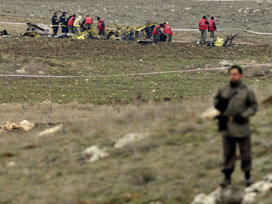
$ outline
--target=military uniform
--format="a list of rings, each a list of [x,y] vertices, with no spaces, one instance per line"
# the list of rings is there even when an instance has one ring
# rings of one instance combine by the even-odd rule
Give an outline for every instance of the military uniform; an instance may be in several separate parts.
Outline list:
[[[231,174],[234,170],[236,158],[236,144],[239,144],[240,153],[242,162],[241,165],[241,169],[245,172],[250,172],[252,163],[251,148],[251,133],[249,119],[252,116],[256,113],[258,107],[256,98],[254,92],[250,89],[241,81],[240,82],[227,84],[227,85],[220,89],[215,97],[215,106],[221,113],[220,117],[222,117],[225,124],[221,131],[223,135],[223,141],[224,157],[223,168],[222,172],[226,174]],[[224,107],[222,111],[222,103]]]

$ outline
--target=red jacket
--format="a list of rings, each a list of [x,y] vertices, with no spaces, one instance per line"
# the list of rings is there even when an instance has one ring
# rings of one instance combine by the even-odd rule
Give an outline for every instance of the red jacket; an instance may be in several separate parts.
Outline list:
[[[85,17],[85,24],[93,24],[93,22],[92,17]]]
[[[72,16],[69,20],[67,25],[69,26],[73,26],[74,21],[75,17]]]
[[[200,26],[200,30],[207,30],[208,29],[207,20],[206,19],[202,19],[199,24]]]
[[[157,31],[158,28],[160,31],[161,27],[162,26],[158,25],[154,27],[152,34],[155,35],[159,34]]]
[[[168,24],[164,24],[164,32],[163,30],[164,34],[170,34],[168,35],[173,36],[173,33],[170,26]]]
[[[99,31],[105,30],[104,22],[101,18],[98,22],[98,26],[96,27],[100,30]]]
[[[209,31],[215,31],[216,29],[215,24],[214,26],[215,21],[214,20],[210,20],[209,23]]]

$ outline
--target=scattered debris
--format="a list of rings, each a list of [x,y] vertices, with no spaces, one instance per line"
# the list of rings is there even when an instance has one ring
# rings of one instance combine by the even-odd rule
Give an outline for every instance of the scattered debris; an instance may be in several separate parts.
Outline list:
[[[132,144],[138,141],[140,141],[148,137],[149,135],[149,133],[130,133],[121,138],[117,140],[114,146],[116,148],[121,148],[128,145]]]
[[[47,37],[52,36],[53,32],[52,27],[51,29],[49,25],[41,24],[26,23],[28,26],[26,32],[21,35],[25,36],[34,37],[39,37],[43,36]]]
[[[56,133],[62,132],[64,129],[64,128],[63,124],[62,124],[55,126],[56,127],[46,129],[38,134],[37,137],[40,137],[52,135]]]
[[[82,154],[87,157],[89,157],[91,158],[87,161],[90,162],[95,162],[100,160],[105,157],[108,157],[110,154],[106,152],[106,150],[105,149],[101,149],[97,146],[93,145],[95,146],[91,146],[82,151]]]
[[[211,107],[205,111],[202,113],[201,112],[200,118],[205,119],[212,119],[221,113],[216,109],[213,107]]]

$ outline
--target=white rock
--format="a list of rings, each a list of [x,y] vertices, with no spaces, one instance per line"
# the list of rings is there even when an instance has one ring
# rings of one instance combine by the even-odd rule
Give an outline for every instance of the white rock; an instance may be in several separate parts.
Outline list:
[[[149,135],[149,133],[130,133],[121,138],[117,140],[114,146],[116,148],[121,148],[128,145],[132,144],[138,141],[140,141],[148,137]]]
[[[200,118],[205,119],[212,119],[216,116],[220,114],[220,112],[216,109],[213,107],[211,107],[205,111],[202,113],[201,112]]]
[[[63,128],[63,124],[62,124],[55,126],[56,127],[46,129],[38,134],[37,137],[41,137],[56,134],[54,133],[62,132],[64,127]]]
[[[252,192],[245,194],[245,195],[243,199],[242,204],[255,204],[257,196],[257,193],[253,192]]]
[[[105,149],[101,150],[99,147],[95,146],[90,146],[92,147],[89,147],[82,151],[82,154],[85,156],[90,156],[90,160],[89,158],[88,162],[94,162],[98,161],[103,158],[108,156],[111,155],[104,150]]]
[[[13,161],[12,161],[8,163],[7,166],[8,167],[12,167],[16,166],[16,163]]]
[[[200,195],[197,195],[191,204],[216,204],[216,198],[214,196],[202,194],[198,194]]]
[[[25,74],[27,72],[23,69],[19,70],[16,70],[16,73],[21,74]]]
[[[221,63],[220,61],[218,65],[224,67],[232,66],[234,64],[226,60],[222,60]]]
[[[248,194],[246,193],[256,192],[261,194],[265,193],[271,189],[272,189],[272,183],[264,181],[260,181],[256,183],[255,183],[249,187],[245,189],[245,193]]]
[[[263,180],[267,182],[272,183],[272,174],[269,174],[265,176]]]
[[[35,127],[34,123],[30,123],[29,121],[25,120],[24,120],[20,122],[20,129],[25,131],[29,131]]]

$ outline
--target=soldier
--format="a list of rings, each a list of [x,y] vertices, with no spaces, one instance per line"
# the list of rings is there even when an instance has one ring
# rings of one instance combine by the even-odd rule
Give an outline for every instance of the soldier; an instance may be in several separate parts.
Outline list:
[[[202,42],[206,42],[206,34],[208,27],[209,22],[207,20],[206,16],[202,16],[204,17],[200,20],[199,27],[200,32],[201,30],[201,38]]]
[[[233,65],[228,71],[230,80],[230,83],[221,88],[215,97],[215,108],[220,111],[220,115],[216,117],[219,121],[219,130],[223,135],[223,148],[224,156],[223,169],[222,171],[225,176],[223,180],[220,184],[223,188],[231,184],[231,176],[234,170],[236,158],[236,146],[238,143],[239,147],[241,156],[241,168],[245,175],[245,182],[246,186],[250,186],[253,183],[251,179],[251,167],[252,163],[251,148],[251,132],[250,127],[249,118],[254,115],[257,111],[258,106],[254,92],[249,88],[242,82],[243,75],[243,71],[241,67],[237,65]]]
[[[52,17],[52,26],[54,34],[52,35],[57,35],[59,26],[59,22],[57,14],[57,13],[56,11]]]

